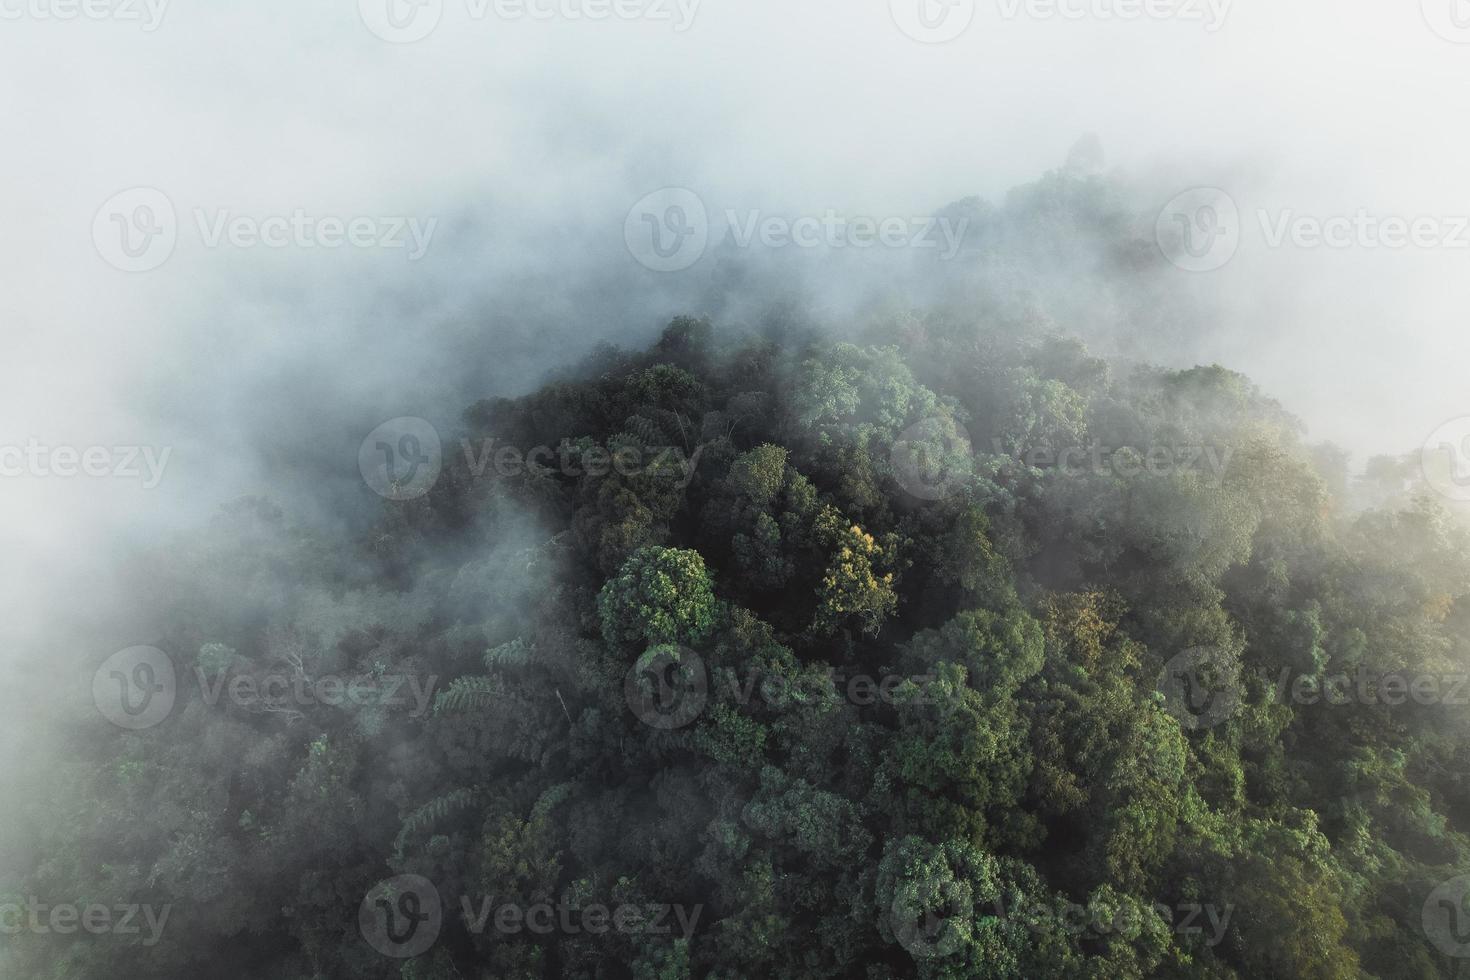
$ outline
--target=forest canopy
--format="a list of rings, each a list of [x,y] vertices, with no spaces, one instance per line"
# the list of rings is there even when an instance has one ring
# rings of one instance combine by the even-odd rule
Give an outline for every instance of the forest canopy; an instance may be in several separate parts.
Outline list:
[[[604,348],[530,395],[470,405],[423,487],[384,496],[370,531],[345,543],[256,497],[228,505],[209,526],[159,546],[134,571],[162,628],[118,675],[126,685],[172,672],[167,714],[137,726],[99,716],[77,730],[18,829],[40,857],[0,907],[52,923],[39,902],[141,908],[136,935],[7,934],[0,965],[14,977],[579,978],[1448,977],[1470,948],[1465,909],[1470,833],[1470,546],[1459,520],[1395,470],[1365,501],[1329,450],[1304,443],[1301,424],[1243,376],[1215,364],[1180,371],[1104,358],[1043,324],[996,326],[916,313],[840,339],[779,317],[744,330],[681,317],[647,350]]]

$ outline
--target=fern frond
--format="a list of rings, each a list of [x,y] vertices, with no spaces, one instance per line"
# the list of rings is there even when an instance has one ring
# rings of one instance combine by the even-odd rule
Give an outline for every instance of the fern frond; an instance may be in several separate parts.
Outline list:
[[[535,646],[519,638],[487,650],[484,656],[485,669],[493,671],[498,668],[512,668],[526,665],[535,651]]]
[[[423,831],[451,814],[468,808],[474,804],[479,797],[481,790],[477,787],[463,787],[437,797],[413,811],[403,822],[395,841],[395,852],[400,858],[409,837]]]
[[[436,716],[486,708],[505,698],[506,692],[503,683],[497,677],[473,676],[458,678],[437,695],[433,709]]]

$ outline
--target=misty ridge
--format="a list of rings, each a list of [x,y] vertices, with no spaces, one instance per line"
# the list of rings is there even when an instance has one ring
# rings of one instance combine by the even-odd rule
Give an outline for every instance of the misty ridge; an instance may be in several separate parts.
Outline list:
[[[151,411],[178,424],[218,428],[172,432],[175,447],[238,440],[230,453],[260,486],[285,505],[334,515],[361,498],[361,485],[338,457],[320,451],[322,438],[359,439],[387,403],[451,429],[465,406],[488,393],[523,394],[544,379],[566,375],[597,343],[646,344],[670,318],[687,314],[708,316],[728,333],[782,320],[851,337],[873,322],[918,310],[996,322],[1001,330],[1070,331],[1102,351],[1141,360],[1194,364],[1211,329],[1212,309],[1159,254],[1152,226],[1164,195],[1100,175],[1102,149],[1092,136],[1080,142],[1069,165],[993,204],[974,197],[936,208],[931,215],[896,217],[825,207],[810,214],[769,208],[721,209],[719,196],[710,194],[707,243],[679,275],[664,275],[631,261],[622,243],[602,233],[611,222],[535,237],[522,215],[501,231],[475,210],[419,222],[429,228],[427,260],[385,278],[370,315],[352,322],[307,322],[256,368],[249,324],[197,338],[198,355],[174,356],[192,369],[162,385],[145,374],[138,383],[153,389]],[[468,281],[452,269],[460,255],[496,254],[513,242],[531,253],[514,277],[490,269]],[[353,372],[331,372],[324,356],[372,355]],[[227,397],[229,412],[187,413],[180,406],[210,403]],[[221,309],[254,299],[221,290],[208,301]],[[878,224],[897,220],[907,229],[896,239],[883,239]],[[828,228],[812,245],[802,239],[803,222]],[[871,221],[871,247],[845,243]],[[281,301],[291,302],[300,286],[281,283]],[[773,238],[763,222],[786,230]],[[440,285],[448,295],[427,295]]]
[[[1463,699],[1470,566],[1455,440],[1354,465],[1243,373],[1199,359],[1222,324],[1213,286],[1189,267],[1209,260],[1225,204],[1188,197],[1106,166],[1097,137],[1083,137],[1060,166],[992,201],[965,197],[927,215],[729,208],[682,187],[631,204],[621,237],[555,253],[581,260],[466,286],[418,323],[437,269],[383,287],[395,332],[369,321],[277,355],[289,386],[225,357],[151,395],[147,410],[173,423],[179,447],[153,458],[162,479],[182,471],[201,519],[161,521],[150,543],[115,550],[84,614],[53,628],[18,670],[67,692],[48,704],[14,704],[32,723],[10,737],[0,916],[5,976],[614,977],[1449,976],[1470,948],[1461,920],[1470,888]],[[437,222],[425,263],[475,249],[485,229],[467,215]],[[229,467],[195,469],[215,444],[229,447]],[[227,495],[241,471],[270,492]],[[330,363],[353,348],[378,356]]]
[[[1470,413],[1465,405],[1469,139],[1462,124],[1470,25],[1461,1],[1242,4],[1229,0],[360,0],[304,5],[288,0],[0,0],[0,141],[0,333],[10,367],[0,405],[0,978],[668,979],[1445,978],[1470,975]]]

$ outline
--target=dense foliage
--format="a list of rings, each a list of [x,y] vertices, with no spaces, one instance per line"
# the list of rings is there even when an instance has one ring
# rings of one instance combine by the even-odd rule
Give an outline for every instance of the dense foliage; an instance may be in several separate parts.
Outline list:
[[[1458,962],[1424,930],[1425,903],[1438,884],[1470,869],[1470,706],[1363,695],[1357,677],[1454,677],[1470,660],[1470,550],[1460,526],[1426,497],[1405,492],[1380,509],[1352,508],[1337,456],[1301,443],[1298,423],[1239,375],[1215,366],[1176,371],[1104,361],[1042,328],[986,329],[936,316],[909,316],[845,343],[786,324],[736,332],[681,318],[644,353],[610,349],[529,397],[473,405],[426,496],[386,503],[371,533],[347,548],[256,499],[233,504],[208,529],[168,544],[136,571],[181,679],[178,703],[163,724],[128,732],[99,721],[79,733],[24,828],[40,857],[18,896],[171,907],[160,941],[56,934],[5,936],[10,976],[491,977],[1448,977]],[[202,676],[397,677],[435,685],[421,712],[406,693],[346,704],[208,699]],[[384,955],[361,925],[365,895],[399,874],[431,881],[444,909],[434,943],[413,958]],[[673,907],[664,929],[558,927],[542,932],[474,922],[482,901],[495,908]],[[478,448],[549,447],[540,465],[501,473]],[[1342,673],[1354,678],[1350,698],[1311,697]]]

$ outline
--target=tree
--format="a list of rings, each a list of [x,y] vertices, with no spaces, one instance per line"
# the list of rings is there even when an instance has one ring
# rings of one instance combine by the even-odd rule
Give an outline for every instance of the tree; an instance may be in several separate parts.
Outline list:
[[[624,563],[617,576],[609,580],[597,597],[604,639],[615,646],[630,647],[669,644],[701,644],[708,639],[715,622],[716,606],[711,579],[702,557],[695,550],[653,547],[638,550]]]

